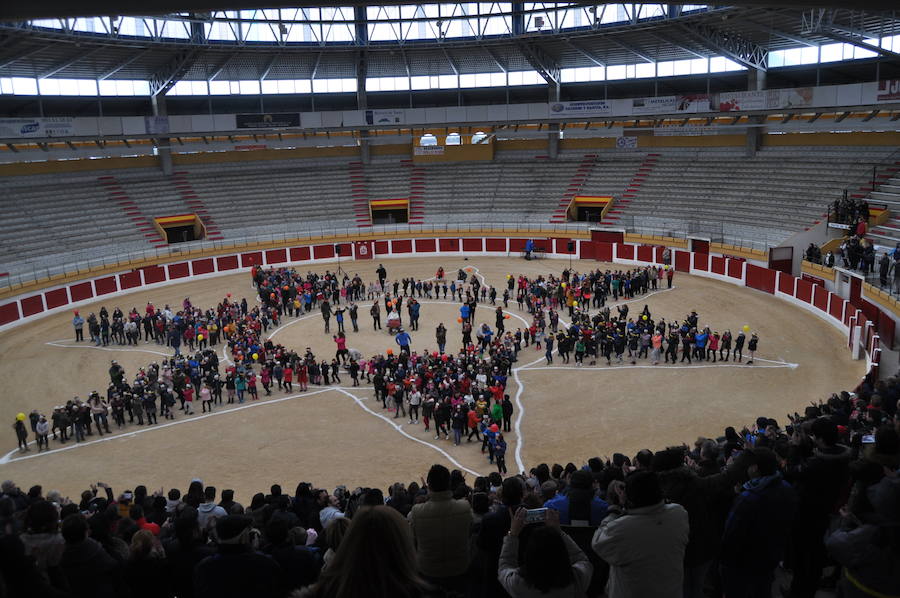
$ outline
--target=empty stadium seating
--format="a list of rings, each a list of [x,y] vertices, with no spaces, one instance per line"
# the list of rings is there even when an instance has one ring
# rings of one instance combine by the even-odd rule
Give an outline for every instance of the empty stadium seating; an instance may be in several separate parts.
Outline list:
[[[647,167],[647,150],[564,150],[555,161],[532,150],[498,151],[493,162],[439,163],[414,166],[402,156],[381,156],[362,168],[368,199],[403,198],[416,194],[417,220],[427,224],[547,224],[568,194],[609,195],[617,199],[615,224],[643,233],[674,235],[703,234],[725,242],[761,248],[776,244],[820,219],[826,207],[843,189],[889,155],[891,147],[765,147],[754,158],[745,157],[743,148],[671,148],[654,148],[655,160]],[[239,163],[179,165],[174,178],[149,169],[6,178],[2,182],[9,191],[2,200],[7,217],[0,257],[0,270],[15,273],[151,249],[155,242],[135,213],[146,218],[200,211],[213,239],[237,242],[248,236],[278,235],[357,226],[353,200],[354,185],[349,158],[322,158],[310,160],[248,161]],[[111,175],[137,211],[127,214],[98,180]],[[873,198],[900,206],[900,182],[890,181]],[[416,173],[415,191],[410,184],[412,172]]]

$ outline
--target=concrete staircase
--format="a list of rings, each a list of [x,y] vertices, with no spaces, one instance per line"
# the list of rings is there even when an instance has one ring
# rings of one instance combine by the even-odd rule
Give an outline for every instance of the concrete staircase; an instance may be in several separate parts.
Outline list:
[[[585,154],[574,175],[571,177],[567,187],[549,221],[551,223],[563,223],[567,221],[567,210],[573,198],[579,194],[584,186],[596,164],[597,160],[597,154]]]
[[[651,174],[660,156],[658,153],[649,153],[643,160],[626,188],[620,197],[616,198],[613,207],[601,222],[602,225],[614,226],[618,224],[631,202],[639,197],[641,186]]]
[[[173,172],[171,183],[186,205],[187,213],[193,213],[202,221],[206,230],[206,240],[223,240],[223,234],[209,213],[207,208],[201,197],[195,190],[188,179],[189,173],[183,171]]]
[[[113,175],[98,176],[98,182],[102,185],[107,195],[107,200],[121,210],[136,228],[139,235],[156,248],[168,246],[166,240],[161,237],[152,222],[142,211],[134,201],[130,199],[119,180]]]
[[[351,197],[353,205],[355,220],[357,227],[363,228],[372,227],[371,214],[369,206],[369,197],[362,163],[358,161],[349,162],[348,175],[350,180],[351,190]]]
[[[416,165],[410,160],[405,160],[401,162],[410,168],[409,183],[409,194],[408,198],[409,204],[409,224],[423,224],[425,217],[425,208],[426,174],[425,168]]]

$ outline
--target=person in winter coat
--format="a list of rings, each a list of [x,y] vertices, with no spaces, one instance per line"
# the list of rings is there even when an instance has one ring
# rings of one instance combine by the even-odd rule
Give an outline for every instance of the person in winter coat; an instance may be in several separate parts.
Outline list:
[[[450,471],[437,463],[430,468],[427,478],[428,500],[413,507],[408,516],[413,535],[419,572],[427,580],[447,590],[464,592],[466,588],[466,574],[469,564],[469,532],[472,521],[471,506],[464,500],[453,500],[450,488]]]
[[[513,516],[509,532],[504,538],[499,560],[498,577],[502,586],[512,598],[565,598],[584,595],[590,583],[593,567],[584,553],[569,536],[559,529],[559,514],[553,510],[547,511],[546,526],[531,529],[520,563],[520,546],[519,537],[525,527],[526,510],[520,507]]]
[[[116,598],[129,594],[120,564],[104,550],[101,544],[88,536],[88,523],[81,514],[73,514],[66,517],[62,525],[62,534],[66,545],[60,561],[60,566],[66,578],[72,596],[80,598]]]
[[[797,507],[797,496],[793,489],[782,477],[778,469],[775,453],[768,448],[760,447],[747,452],[749,481],[745,483],[728,516],[720,550],[720,570],[725,598],[751,598],[770,594],[775,568],[783,558],[791,526]]]
[[[610,513],[599,526],[592,540],[592,548],[610,567],[610,576],[607,587],[608,598],[669,598],[682,594],[684,553],[689,537],[689,516],[681,505],[665,504],[657,475],[651,472],[640,471],[628,476],[624,490],[616,489],[618,503],[610,506]]]

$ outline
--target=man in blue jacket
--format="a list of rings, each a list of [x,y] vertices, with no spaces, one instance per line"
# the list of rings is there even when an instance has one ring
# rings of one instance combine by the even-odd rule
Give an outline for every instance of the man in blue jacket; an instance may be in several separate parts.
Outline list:
[[[410,346],[411,338],[409,334],[402,328],[400,328],[398,333],[395,338],[395,342],[399,345],[401,353],[406,352],[404,353],[410,354]]]
[[[798,503],[796,492],[784,479],[778,469],[776,455],[771,449],[761,447],[753,449],[748,459],[750,463],[747,472],[750,479],[743,485],[741,494],[737,497],[726,521],[720,556],[720,565],[725,598],[747,598],[770,595],[776,567],[783,557]]]

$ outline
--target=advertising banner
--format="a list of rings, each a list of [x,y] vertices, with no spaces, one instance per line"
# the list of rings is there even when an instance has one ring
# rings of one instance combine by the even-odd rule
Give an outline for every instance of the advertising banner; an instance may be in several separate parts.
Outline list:
[[[635,136],[625,136],[621,137],[616,137],[616,149],[636,149],[638,146],[638,138]]]
[[[70,117],[53,117],[51,118],[0,118],[0,137],[11,138],[30,138],[68,136],[74,135],[74,120]]]
[[[444,155],[444,146],[418,146],[414,148],[414,155],[420,156],[435,155]]]
[[[168,134],[170,130],[169,127],[169,120],[167,116],[144,116],[145,124],[145,129],[147,134]]]
[[[402,124],[405,122],[405,111],[401,109],[396,109],[392,110],[365,110],[365,122],[369,125],[374,125],[387,124],[385,125]]]
[[[236,127],[242,129],[272,129],[281,128],[300,127],[300,113],[270,113],[266,114],[236,114]]]
[[[688,94],[677,96],[676,112],[688,113],[710,112],[710,96],[707,94]]]
[[[638,98],[632,99],[632,115],[638,115],[672,113],[676,111],[677,101],[677,96],[661,96],[659,97]]]
[[[745,92],[723,92],[718,95],[718,99],[719,111],[725,112],[751,110],[763,110],[767,108],[767,103],[768,99],[766,91],[749,91]]]
[[[611,102],[604,100],[592,100],[588,101],[565,102],[551,103],[549,106],[550,117],[596,117],[611,116],[613,112]]]
[[[767,108],[772,109],[783,109],[809,107],[813,105],[814,87],[800,87],[796,88],[775,90],[769,90],[767,98]]]
[[[876,95],[876,101],[880,103],[895,102],[900,102],[900,79],[879,80]]]

